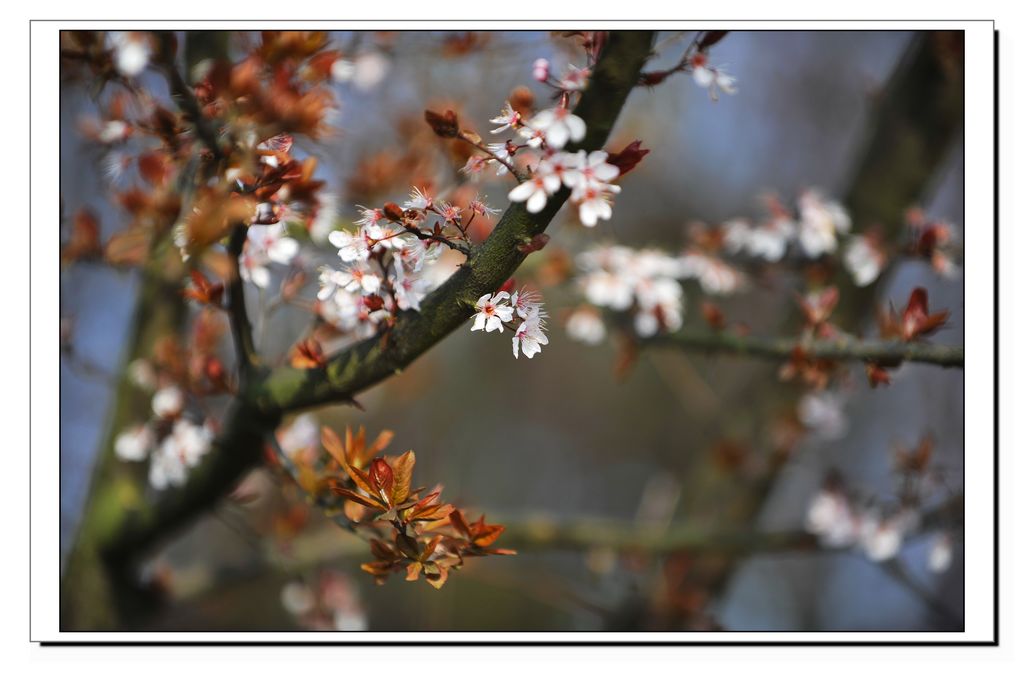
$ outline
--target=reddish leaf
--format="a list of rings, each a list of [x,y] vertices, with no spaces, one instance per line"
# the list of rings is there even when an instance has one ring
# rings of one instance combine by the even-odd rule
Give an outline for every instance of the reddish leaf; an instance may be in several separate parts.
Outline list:
[[[618,167],[620,172],[620,177],[633,170],[650,151],[649,149],[641,149],[641,140],[635,140],[619,151],[608,155],[607,162]]]

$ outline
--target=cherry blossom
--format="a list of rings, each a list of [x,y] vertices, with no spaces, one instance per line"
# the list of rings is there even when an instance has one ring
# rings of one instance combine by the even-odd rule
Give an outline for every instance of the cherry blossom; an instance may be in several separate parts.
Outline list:
[[[800,215],[798,238],[800,245],[808,257],[816,258],[826,253],[833,253],[838,245],[838,235],[847,233],[852,225],[849,216],[838,203],[824,200],[819,193],[813,190],[807,190],[801,194],[798,200]]]
[[[510,298],[510,304],[518,316],[524,320],[537,317],[545,317],[542,301],[539,293],[533,290],[527,289],[523,289],[512,294]]]
[[[560,180],[557,174],[553,173],[550,164],[542,162],[533,176],[509,192],[508,199],[515,202],[526,202],[526,210],[531,213],[538,213],[546,206],[548,196],[555,194],[561,186]]]
[[[846,267],[857,286],[867,286],[876,280],[880,274],[886,262],[885,254],[877,247],[872,239],[863,235],[858,235],[851,238],[846,246],[843,260]]]
[[[434,199],[420,188],[414,186],[408,200],[401,205],[406,210],[419,210],[424,211],[432,208],[434,204]]]
[[[500,303],[510,297],[508,292],[502,291],[495,294],[486,294],[480,297],[475,306],[477,312],[474,316],[474,322],[471,331],[483,330],[489,332],[497,330],[500,334],[504,329],[504,323],[511,322],[515,310],[511,305]]]
[[[542,350],[540,346],[548,344],[548,339],[544,331],[543,320],[538,316],[525,319],[519,326],[512,337],[513,353],[514,357],[518,360],[520,349],[527,358],[531,358]]]
[[[172,419],[178,416],[184,408],[185,396],[181,389],[173,384],[160,389],[154,395],[152,399],[151,406],[154,413],[157,417],[167,419]]]
[[[883,518],[876,512],[869,512],[862,521],[859,540],[861,548],[869,559],[876,562],[883,562],[894,558],[899,552],[903,543],[904,530],[903,525],[898,517]]]
[[[719,90],[727,94],[735,94],[737,90],[734,78],[719,67],[712,67],[708,65],[706,54],[698,53],[691,60],[694,81],[702,87],[708,88],[711,99],[717,102]]]
[[[270,282],[269,264],[274,263],[286,265],[291,263],[299,251],[299,242],[285,235],[285,226],[282,221],[268,225],[256,224],[249,227],[247,240],[243,252],[239,258],[240,274],[243,280],[250,281],[259,288],[266,288]]]
[[[550,64],[548,60],[543,58],[539,58],[534,61],[532,68],[532,74],[534,79],[543,83],[549,80],[550,74]]]
[[[501,176],[509,172],[506,163],[511,163],[514,151],[510,147],[510,143],[490,143],[486,146],[493,159],[486,159],[495,166],[496,175]],[[467,167],[471,166],[468,161]]]
[[[844,402],[841,396],[833,392],[821,391],[805,394],[799,402],[797,410],[799,419],[803,425],[822,438],[829,440],[836,440],[846,433],[847,422],[843,407]]]
[[[115,440],[114,451],[117,457],[125,461],[142,461],[148,456],[155,443],[155,435],[149,425],[141,424],[130,428],[120,433]]]
[[[137,76],[143,72],[148,65],[152,54],[151,45],[144,35],[134,32],[124,32],[114,31],[107,34],[110,41],[114,48],[114,66],[121,75],[131,78]]]
[[[515,129],[521,126],[523,122],[521,114],[514,109],[508,101],[506,101],[501,111],[497,117],[490,119],[490,122],[499,126],[491,130],[491,134],[497,134],[509,129]]]
[[[939,534],[933,541],[929,549],[927,560],[927,565],[929,570],[934,573],[943,573],[948,570],[952,562],[952,540],[949,534],[944,532]]]
[[[860,520],[845,494],[836,489],[827,486],[815,495],[808,507],[804,524],[807,531],[818,536],[822,544],[828,547],[847,547],[856,543],[860,535],[859,530]]]
[[[586,125],[582,118],[572,113],[567,107],[555,107],[540,112],[528,121],[529,129],[543,133],[545,141],[549,146],[555,149],[562,149],[568,141],[579,142],[586,136]]]
[[[692,278],[697,280],[704,291],[709,294],[730,294],[735,292],[744,284],[744,280],[740,272],[722,260],[705,254],[697,250],[692,250],[680,257],[681,278]]]
[[[189,470],[197,465],[209,449],[213,439],[213,434],[207,426],[194,424],[186,420],[177,420],[171,432],[151,455],[149,478],[150,485],[155,489],[162,490],[170,486],[181,486],[186,482]]]
[[[566,334],[572,339],[588,345],[597,345],[605,339],[607,333],[605,325],[599,312],[587,306],[582,306],[573,310],[566,320]]]
[[[366,261],[369,257],[371,252],[370,239],[366,232],[365,228],[361,228],[355,234],[344,230],[339,230],[332,232],[328,235],[328,241],[338,249],[338,255],[343,262]]]

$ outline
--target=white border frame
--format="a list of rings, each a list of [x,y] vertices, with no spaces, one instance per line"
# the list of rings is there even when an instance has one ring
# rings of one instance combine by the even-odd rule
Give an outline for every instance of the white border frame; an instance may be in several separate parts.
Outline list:
[[[840,633],[604,633],[519,632],[403,633],[292,633],[230,632],[190,633],[65,633],[59,631],[59,440],[52,409],[58,403],[59,312],[59,204],[53,169],[59,162],[59,106],[57,34],[61,29],[109,29],[114,21],[36,21],[31,24],[31,313],[31,554],[31,640],[51,642],[326,642],[353,643],[414,641],[419,642],[712,643],[895,642],[991,643],[995,638],[994,428],[995,324],[994,314],[995,234],[980,227],[995,224],[993,22],[983,21],[772,21],[634,21],[623,26],[632,29],[656,29],[887,30],[941,29],[965,31],[965,225],[972,226],[965,250],[965,441],[972,446],[965,468],[965,604],[965,631],[961,633],[844,632]],[[606,29],[624,25],[613,21],[450,21],[438,22],[398,21],[310,22],[259,21],[259,28],[321,27],[332,30],[441,29],[545,30],[559,28]],[[132,29],[254,29],[256,24],[230,21],[131,21]]]

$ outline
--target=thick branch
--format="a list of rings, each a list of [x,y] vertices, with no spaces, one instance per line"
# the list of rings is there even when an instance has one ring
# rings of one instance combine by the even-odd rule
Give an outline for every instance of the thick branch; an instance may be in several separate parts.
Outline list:
[[[843,360],[873,362],[886,366],[907,362],[925,363],[946,367],[964,367],[964,349],[960,347],[881,340],[862,340],[850,338],[806,341],[789,338],[771,338],[743,336],[721,332],[684,331],[653,338],[646,342],[653,345],[669,345],[709,353],[727,353],[782,361],[789,358],[797,348],[803,349],[809,357],[828,360]]]

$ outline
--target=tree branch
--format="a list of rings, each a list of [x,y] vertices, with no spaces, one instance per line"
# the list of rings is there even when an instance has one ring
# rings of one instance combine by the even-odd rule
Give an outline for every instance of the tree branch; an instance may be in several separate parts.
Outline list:
[[[937,365],[943,367],[964,367],[964,349],[960,347],[881,340],[863,340],[851,338],[806,341],[790,338],[774,338],[741,336],[724,332],[708,332],[684,330],[672,334],[657,336],[643,342],[650,345],[675,346],[686,349],[710,353],[728,353],[767,359],[788,360],[796,349],[803,349],[809,357],[827,360],[843,360],[873,362],[886,366],[907,362],[912,362]]]
[[[229,319],[237,361],[239,365],[239,378],[243,391],[247,384],[252,368],[259,364],[259,357],[255,347],[251,324],[247,313],[244,294],[244,284],[240,276],[239,261],[247,238],[248,228],[246,224],[240,223],[232,228],[227,250],[230,257],[226,307]]]

